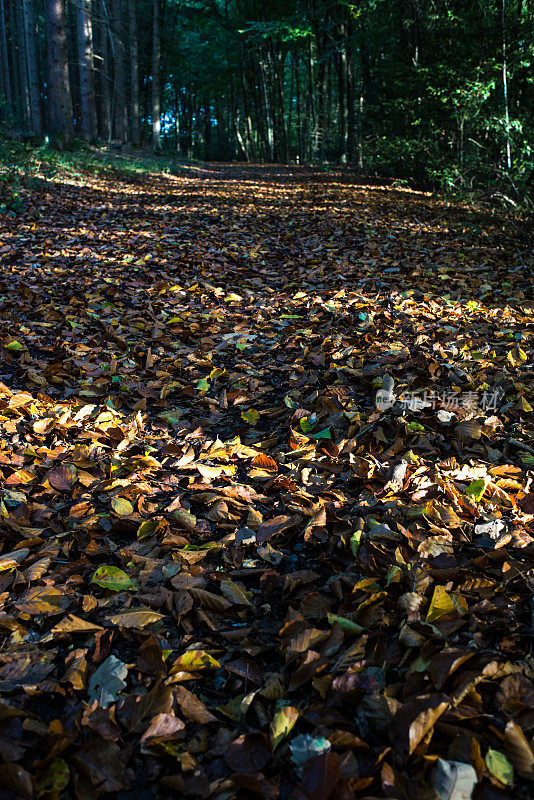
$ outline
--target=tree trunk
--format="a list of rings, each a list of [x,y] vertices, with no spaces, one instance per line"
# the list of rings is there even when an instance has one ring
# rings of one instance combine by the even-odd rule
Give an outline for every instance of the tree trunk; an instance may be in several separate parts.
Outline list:
[[[351,19],[348,24],[347,37],[347,82],[346,86],[347,92],[347,151],[349,163],[353,163],[356,156],[356,135],[355,104],[356,100],[355,95],[354,62],[354,33]]]
[[[338,103],[339,123],[338,127],[339,137],[339,159],[342,164],[347,163],[348,157],[348,129],[349,125],[348,90],[348,66],[347,43],[347,26],[342,22],[339,27],[339,51],[337,54],[337,63]]]
[[[160,92],[160,72],[161,50],[160,23],[160,0],[153,0],[153,43],[152,66],[152,143],[154,151],[161,151],[161,115]]]
[[[47,47],[48,80],[47,91],[48,113],[48,128],[52,141],[58,144],[65,144],[73,135],[72,109],[69,82],[69,74],[67,52],[65,4],[65,0],[45,0],[45,23]]]
[[[260,71],[261,85],[263,96],[263,105],[265,116],[265,124],[267,143],[267,160],[273,163],[274,159],[275,150],[274,127],[271,106],[267,82],[267,72],[266,65],[261,55],[259,62]]]
[[[97,13],[95,17],[95,48],[97,69],[95,76],[98,89],[97,101],[98,105],[98,134],[104,141],[109,142],[111,138],[111,109],[109,55],[109,20],[105,0],[98,0]]]
[[[174,91],[174,122],[175,144],[175,150],[178,155],[182,154],[181,153],[181,143],[180,138],[181,134],[180,125],[180,115],[181,111],[180,106],[180,101],[177,87],[175,82]]]
[[[509,104],[508,89],[508,75],[507,52],[506,19],[506,0],[502,0],[501,7],[502,39],[502,69],[503,91],[504,107],[506,132],[505,130],[506,142],[506,162],[508,170],[511,170],[511,155],[510,132]]]
[[[16,17],[16,53],[18,64],[18,71],[19,83],[18,92],[19,98],[20,120],[24,134],[31,134],[31,112],[28,73],[28,66],[27,45],[25,23],[23,12],[23,8],[20,1],[15,3]]]
[[[317,160],[319,141],[318,121],[316,103],[315,69],[312,37],[308,36],[308,74],[309,90],[308,95],[309,113],[304,115],[310,120],[311,124],[307,131],[307,137],[310,141],[310,159],[313,163]]]
[[[130,72],[130,118],[131,138],[132,144],[137,148],[140,144],[140,125],[139,118],[140,114],[139,99],[138,49],[137,27],[136,4],[136,0],[129,0],[129,50]]]
[[[321,30],[316,33],[316,38],[318,49],[317,57],[318,65],[318,76],[317,80],[318,96],[317,127],[317,142],[316,147],[320,161],[324,160],[325,156],[327,119],[326,113],[327,105],[328,79],[327,65],[325,49],[325,38]]]
[[[5,15],[4,0],[0,0],[0,55],[2,71],[2,85],[1,87],[6,106],[7,116],[11,116],[13,112],[13,92],[9,65],[8,48],[5,21]]]
[[[302,163],[305,159],[305,157],[302,124],[301,103],[300,78],[300,73],[298,57],[298,49],[295,47],[294,56],[295,82],[296,86],[296,118],[298,163]]]
[[[124,31],[122,17],[122,10],[123,4],[122,0],[113,0],[112,28],[114,73],[113,90],[114,128],[114,135],[117,140],[122,143],[126,141],[128,137],[127,124],[127,110],[125,86],[124,51]]]
[[[209,162],[211,158],[211,144],[212,138],[211,115],[211,110],[209,102],[206,102],[204,106],[204,159]]]
[[[77,32],[80,90],[81,120],[82,135],[87,141],[91,141],[95,138],[97,131],[96,106],[94,83],[94,62],[91,0],[78,0],[77,11]]]
[[[38,53],[36,37],[36,18],[35,13],[34,0],[23,0],[23,11],[26,43],[27,71],[31,119],[31,125],[34,136],[41,138],[43,134],[43,124],[39,72]]]
[[[16,15],[15,11],[14,0],[7,0],[7,6],[6,10],[7,14],[6,25],[8,33],[8,55],[11,66],[12,85],[13,97],[13,125],[16,130],[20,125],[20,74],[17,44],[17,36]]]

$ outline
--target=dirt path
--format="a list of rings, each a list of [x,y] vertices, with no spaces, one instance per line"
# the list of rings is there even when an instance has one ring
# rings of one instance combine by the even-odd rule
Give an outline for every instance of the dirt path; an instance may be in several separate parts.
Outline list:
[[[4,797],[149,798],[280,798],[425,797],[449,769],[474,786],[476,799],[528,798],[533,772],[532,568],[534,551],[533,316],[532,262],[526,221],[444,202],[423,193],[353,180],[350,175],[283,167],[208,165],[167,177],[82,177],[37,186],[24,195],[24,212],[0,219],[0,543],[0,696],[0,784]]]

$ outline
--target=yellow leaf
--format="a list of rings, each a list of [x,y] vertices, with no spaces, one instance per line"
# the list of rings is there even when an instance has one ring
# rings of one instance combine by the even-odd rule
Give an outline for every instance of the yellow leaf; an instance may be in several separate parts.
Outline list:
[[[56,634],[61,633],[87,633],[105,630],[100,626],[77,617],[73,614],[69,614],[52,628],[52,633]]]
[[[467,612],[468,608],[466,600],[460,595],[452,593],[448,593],[443,586],[436,586],[434,592],[425,622],[432,623],[444,616],[453,613],[461,616]]]
[[[285,706],[278,711],[273,718],[270,727],[270,733],[273,751],[290,732],[294,726],[298,718],[300,713],[297,708],[290,706]]]
[[[119,516],[130,516],[135,511],[130,501],[124,498],[120,497],[113,497],[111,501],[111,505],[114,512]]]
[[[107,618],[106,621],[118,627],[140,629],[158,621],[163,618],[163,615],[154,611],[138,610],[136,611],[126,612],[113,615]]]
[[[184,672],[195,673],[207,669],[220,668],[220,663],[207,652],[200,650],[190,650],[182,654],[175,662],[170,671],[170,675],[180,672]]]

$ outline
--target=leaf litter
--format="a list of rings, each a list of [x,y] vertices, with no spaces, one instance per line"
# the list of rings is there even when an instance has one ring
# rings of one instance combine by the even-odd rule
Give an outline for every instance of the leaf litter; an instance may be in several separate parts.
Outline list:
[[[26,193],[24,214],[1,220],[0,361],[0,626],[0,782],[6,797],[113,797],[272,798],[528,798],[534,781],[533,538],[533,266],[527,220],[372,183],[356,183],[348,172],[321,174],[306,169],[211,166],[195,177],[81,178],[62,185],[44,182]]]

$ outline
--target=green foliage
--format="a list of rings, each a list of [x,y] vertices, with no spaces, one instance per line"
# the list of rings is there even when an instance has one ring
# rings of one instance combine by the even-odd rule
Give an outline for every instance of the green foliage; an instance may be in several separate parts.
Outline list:
[[[3,198],[7,193],[13,198],[7,210],[18,212],[22,209],[22,201],[17,193],[24,188],[30,188],[41,180],[65,176],[80,179],[87,175],[125,174],[171,174],[185,168],[192,163],[190,159],[167,156],[156,157],[149,152],[144,154],[127,152],[116,154],[108,147],[87,146],[78,144],[70,150],[59,151],[44,145],[35,147],[0,138],[0,188]],[[19,207],[12,208],[18,201]]]

